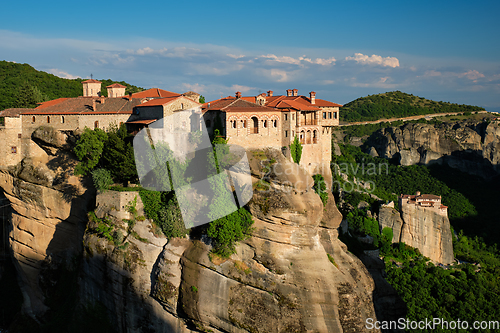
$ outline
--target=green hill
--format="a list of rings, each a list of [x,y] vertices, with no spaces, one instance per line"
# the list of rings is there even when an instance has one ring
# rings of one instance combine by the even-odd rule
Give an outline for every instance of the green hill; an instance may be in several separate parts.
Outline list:
[[[364,121],[411,116],[436,113],[461,112],[468,112],[485,110],[481,107],[444,102],[438,102],[398,91],[393,91],[359,98],[346,104],[340,108],[340,120],[350,122]]]
[[[37,107],[36,103],[63,97],[77,97],[82,95],[82,83],[83,79],[66,79],[41,71],[39,71],[27,64],[21,64],[4,61],[0,61],[0,110],[15,107]],[[101,94],[107,97],[107,91],[105,87],[114,83],[118,83],[127,86],[126,93],[139,91],[144,89],[121,81],[114,81],[109,79],[101,80],[103,89]]]

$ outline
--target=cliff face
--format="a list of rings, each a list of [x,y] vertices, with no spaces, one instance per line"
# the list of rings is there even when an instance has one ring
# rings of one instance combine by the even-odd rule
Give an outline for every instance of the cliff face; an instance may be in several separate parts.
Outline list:
[[[434,125],[430,124],[409,123],[398,127],[389,127],[376,132],[367,140],[368,152],[373,146],[379,156],[389,158],[397,158],[401,165],[410,165],[420,163],[424,164],[435,163],[442,163],[469,173],[485,176],[495,175],[500,172],[500,122],[494,122],[488,123],[468,120],[451,124]]]
[[[278,161],[267,174],[271,191],[255,191],[250,206],[254,221],[254,231],[252,237],[238,245],[236,254],[226,261],[210,255],[211,246],[207,240],[174,239],[170,241],[156,238],[143,226],[141,237],[147,237],[150,244],[135,241],[124,253],[103,244],[104,240],[86,236],[86,247],[93,257],[87,256],[87,267],[84,278],[86,298],[90,300],[105,300],[106,308],[117,314],[115,319],[120,331],[141,332],[145,324],[154,331],[183,332],[190,331],[191,327],[219,332],[363,332],[366,318],[376,318],[372,298],[374,283],[365,267],[337,238],[337,228],[342,218],[334,203],[334,198],[330,194],[328,206],[324,208],[320,199],[311,188],[312,178],[302,169],[285,160],[280,152],[268,151],[265,159]],[[253,176],[256,180],[263,176],[260,161],[264,155],[255,155],[261,158],[251,160]],[[115,257],[129,256],[137,258],[131,267],[126,267],[123,260],[109,259]],[[113,277],[112,289],[106,286],[109,276]],[[147,313],[154,313],[155,320],[148,320]],[[331,179],[328,170],[324,178]],[[96,289],[101,295],[93,294]],[[295,170],[291,174],[285,170]]]
[[[45,153],[34,159],[25,159],[18,167],[0,172],[0,185],[12,208],[12,215],[9,239],[24,298],[23,311],[39,324],[49,325],[54,314],[67,312],[65,320],[71,331],[79,332],[96,318],[111,331],[128,332],[188,332],[204,329],[220,332],[363,332],[366,318],[376,318],[372,296],[375,284],[361,261],[347,251],[346,246],[337,239],[337,229],[342,218],[331,194],[326,208],[312,188],[313,180],[304,170],[285,160],[279,151],[268,151],[263,155],[250,153],[252,174],[256,182],[266,174],[269,191],[255,191],[250,207],[254,220],[253,236],[237,246],[237,253],[227,260],[210,256],[210,240],[167,239],[154,233],[150,220],[139,221],[125,235],[128,246],[120,246],[89,231],[96,226],[87,217],[87,211],[94,208],[95,198],[91,184],[84,184],[72,175],[75,162],[66,143],[69,138],[60,133],[45,130],[33,135],[33,139]],[[274,161],[270,171],[262,167],[262,159]],[[323,173],[327,182],[332,182],[328,166]],[[127,229],[125,222],[115,218],[112,222]],[[102,216],[108,216],[105,208],[96,210]]]
[[[48,309],[45,303],[44,291],[41,285],[43,268],[49,263],[56,265],[62,263],[70,263],[75,256],[81,252],[81,240],[84,230],[86,210],[92,195],[80,182],[76,177],[72,176],[72,168],[75,162],[65,144],[66,137],[59,133],[47,132],[37,134],[39,144],[46,153],[34,159],[25,159],[17,167],[6,170],[0,170],[0,186],[11,207],[10,225],[8,232],[11,251],[20,281],[20,285],[24,300],[23,307],[24,312],[33,316],[41,315]]]
[[[418,248],[423,255],[430,258],[433,262],[445,264],[451,264],[454,260],[452,237],[449,221],[447,217],[436,212],[430,209],[414,205],[404,205],[400,213],[396,210],[390,207],[380,207],[379,222],[382,228],[387,227],[392,227],[394,236],[392,242],[403,242],[413,247]]]

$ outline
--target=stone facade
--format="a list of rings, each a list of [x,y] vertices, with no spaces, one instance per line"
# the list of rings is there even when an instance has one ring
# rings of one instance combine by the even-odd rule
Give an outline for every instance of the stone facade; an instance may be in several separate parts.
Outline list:
[[[125,219],[131,219],[132,217],[130,213],[126,207],[130,205],[136,200],[135,208],[139,211],[143,208],[143,204],[138,192],[132,191],[123,192],[115,191],[107,191],[102,193],[98,193],[96,197],[96,213],[100,218],[106,214],[113,216],[120,220]]]
[[[267,147],[274,147],[280,149],[286,157],[291,158],[289,148],[295,136],[298,137],[303,147],[300,164],[312,172],[316,167],[331,163],[331,137],[332,127],[339,125],[339,104],[316,99],[315,94],[309,98],[297,95],[297,90],[288,90],[286,96],[273,96],[272,91],[253,97],[241,97],[241,93],[236,93],[235,97],[224,98],[204,104],[204,113],[203,117],[208,131],[212,136],[218,121],[223,125],[221,134],[228,139],[229,143],[251,149]]]
[[[22,158],[22,154],[23,150],[22,145],[22,139],[21,141],[22,134],[21,119],[18,115],[17,117],[4,117],[3,124],[0,124],[0,142],[3,142],[0,146],[0,153],[1,159],[0,166],[9,165],[14,165],[20,162]]]

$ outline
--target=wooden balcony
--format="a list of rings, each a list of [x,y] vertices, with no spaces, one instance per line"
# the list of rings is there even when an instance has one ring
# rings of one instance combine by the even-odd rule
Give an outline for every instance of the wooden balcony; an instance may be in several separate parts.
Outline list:
[[[318,120],[316,119],[311,120],[303,121],[299,122],[299,126],[303,126],[318,125]]]

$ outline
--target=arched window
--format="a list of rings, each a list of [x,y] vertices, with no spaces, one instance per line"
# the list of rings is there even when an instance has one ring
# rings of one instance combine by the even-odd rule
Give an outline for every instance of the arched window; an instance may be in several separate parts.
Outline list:
[[[305,144],[305,133],[306,132],[302,131],[300,133],[299,140],[300,138],[300,143],[303,144]]]
[[[277,120],[273,120],[273,127],[276,128],[277,128]]]
[[[247,120],[242,120],[243,126],[243,128],[247,128]]]
[[[65,117],[63,116],[61,116],[61,123],[65,123]]]
[[[35,116],[32,116],[32,122],[34,123],[36,119]]]
[[[258,125],[259,121],[258,121],[257,117],[251,117],[253,126],[251,133],[256,134],[258,133],[259,128],[258,128],[259,126]]]
[[[231,128],[234,128],[232,129],[236,128],[236,120],[232,120],[230,121],[231,125]]]
[[[311,137],[312,135],[310,130],[308,130],[307,133],[306,142],[307,144],[311,144],[311,140],[312,142]]]
[[[267,128],[267,120],[263,120],[263,127],[266,128]]]
[[[183,111],[184,107],[184,104],[182,102],[181,104],[181,108]]]
[[[313,132],[313,144],[316,144],[317,142],[317,132],[315,129]]]
[[[100,122],[96,121],[94,123],[94,129],[97,129],[99,127],[99,123]]]
[[[210,119],[207,119],[206,122],[206,127],[209,128],[211,127],[211,123]]]
[[[47,123],[50,123],[50,116],[47,116]]]

